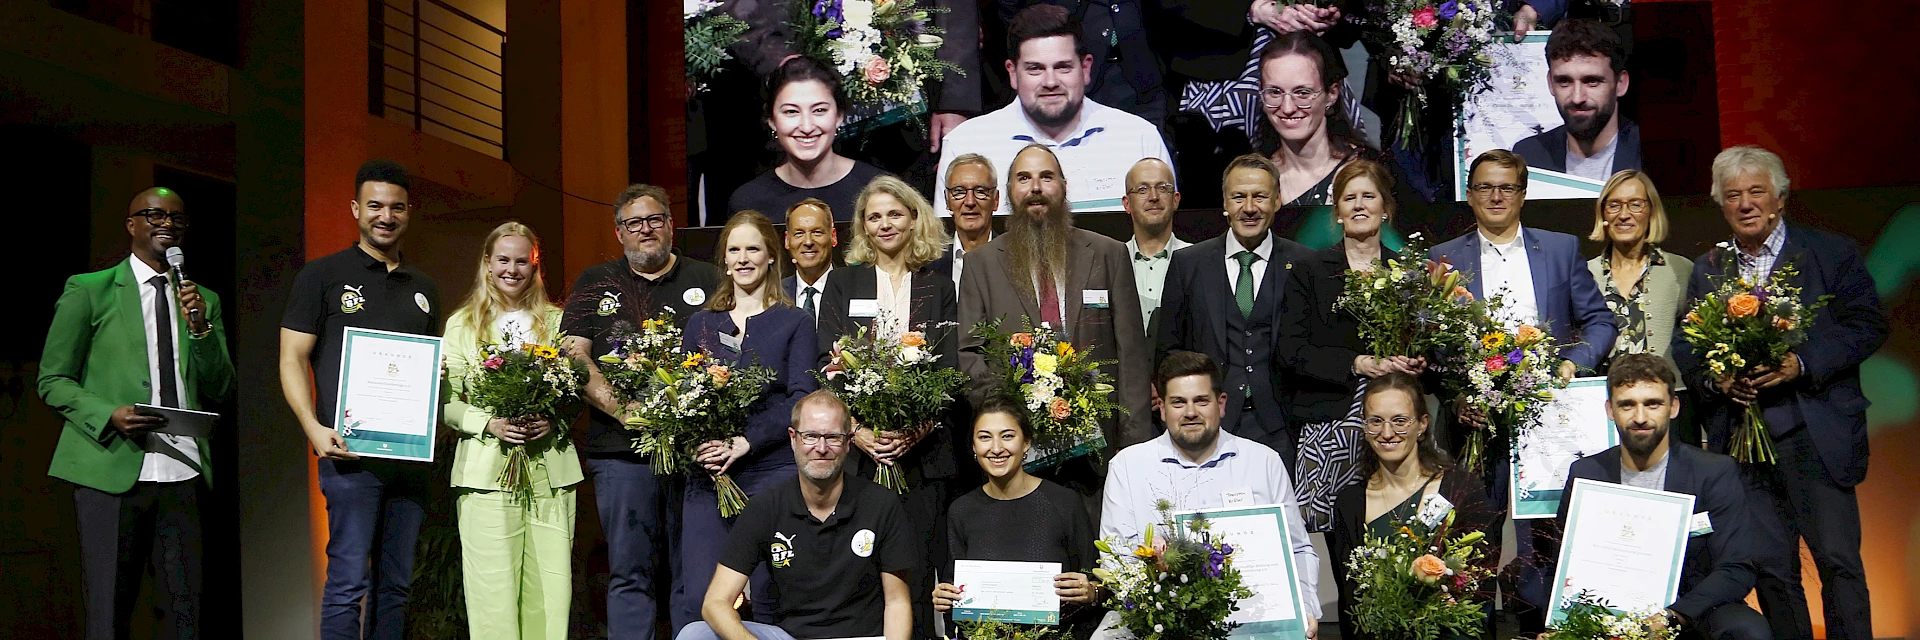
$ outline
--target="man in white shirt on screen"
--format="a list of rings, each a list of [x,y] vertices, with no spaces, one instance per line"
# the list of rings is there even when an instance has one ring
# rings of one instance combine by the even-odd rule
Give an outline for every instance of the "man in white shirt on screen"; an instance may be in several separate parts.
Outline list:
[[[1072,211],[1121,211],[1125,176],[1133,163],[1147,156],[1171,162],[1171,157],[1160,131],[1141,117],[1086,99],[1092,61],[1066,8],[1042,4],[1018,12],[1008,24],[1009,56],[1007,70],[1019,98],[1010,105],[967,121],[948,133],[941,146],[941,167],[962,154],[979,153],[998,166],[1007,166],[1017,152],[1029,144],[1043,144],[1055,152],[1066,174],[1076,177],[1066,196]],[[940,216],[951,215],[945,200],[935,202]],[[936,186],[936,193],[946,192],[944,175]]]

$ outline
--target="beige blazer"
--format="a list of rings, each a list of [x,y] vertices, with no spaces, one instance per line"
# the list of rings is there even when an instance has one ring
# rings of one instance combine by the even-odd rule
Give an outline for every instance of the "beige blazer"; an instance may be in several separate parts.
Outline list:
[[[494,416],[486,410],[466,403],[466,380],[478,363],[480,353],[475,341],[476,329],[468,325],[466,316],[458,316],[446,326],[444,335],[449,395],[442,412],[444,424],[460,433],[450,479],[450,486],[493,491],[503,490],[497,480],[506,460],[500,441],[486,431],[486,425]],[[536,482],[536,489],[567,487],[584,480],[581,465],[571,438],[563,438],[551,446],[544,446],[542,455],[534,462],[544,467],[545,487]],[[550,341],[562,322],[562,309],[556,308],[548,312],[546,320],[547,332],[541,339]],[[550,439],[568,432],[568,424],[555,424]],[[532,476],[537,480],[542,473],[536,469]]]
[[[1666,264],[1653,266],[1644,281],[1645,290],[1642,299],[1647,316],[1648,351],[1666,360],[1670,367],[1675,367],[1670,348],[1676,335],[1675,330],[1692,270],[1692,263],[1688,259],[1670,251],[1661,250]],[[1601,255],[1589,260],[1587,265],[1603,295],[1607,285],[1603,280],[1603,262],[1609,250],[1603,249]],[[1677,388],[1685,390],[1685,381],[1681,380]],[[1624,339],[1624,325],[1621,339]]]

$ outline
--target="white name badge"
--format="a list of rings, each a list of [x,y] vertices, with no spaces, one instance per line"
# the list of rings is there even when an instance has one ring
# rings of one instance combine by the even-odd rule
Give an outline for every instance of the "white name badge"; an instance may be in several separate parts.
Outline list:
[[[721,333],[717,335],[722,346],[736,353],[741,351],[742,347],[743,337],[734,335]]]
[[[1713,528],[1710,516],[1710,512],[1694,513],[1690,521],[1689,532],[1689,537],[1696,537],[1712,533],[1714,529]]]
[[[1109,290],[1101,290],[1083,290],[1083,306],[1091,308],[1110,308]]]
[[[876,299],[850,299],[849,317],[858,318],[873,318],[879,316],[879,307]]]
[[[1230,507],[1250,506],[1254,504],[1254,495],[1251,488],[1244,487],[1222,492],[1223,506]]]

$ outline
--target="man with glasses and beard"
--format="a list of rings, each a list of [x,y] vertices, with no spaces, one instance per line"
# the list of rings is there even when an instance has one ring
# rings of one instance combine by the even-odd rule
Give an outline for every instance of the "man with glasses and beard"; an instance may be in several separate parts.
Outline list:
[[[1555,27],[1544,51],[1549,64],[1548,85],[1565,124],[1519,141],[1512,149],[1532,167],[1570,174],[1604,183],[1617,171],[1641,168],[1640,137],[1636,124],[1618,115],[1618,104],[1629,88],[1626,50],[1615,30],[1591,20],[1568,20]]]
[[[1123,243],[1075,226],[1066,202],[1067,178],[1052,150],[1041,144],[1031,144],[1012,157],[1007,179],[1008,199],[1017,204],[1006,231],[969,257],[970,266],[963,273],[959,295],[961,327],[970,328],[982,321],[1001,319],[1004,331],[1047,325],[1094,361],[1118,361],[1104,369],[1114,379],[1114,396],[1128,412],[1102,423],[1106,447],[1102,459],[1116,449],[1151,438],[1149,374],[1152,356],[1146,338],[1129,253]],[[1090,455],[1070,459],[1042,475],[1089,498],[1089,511],[1097,509],[1103,474]],[[971,377],[970,394],[976,406],[993,393],[997,379],[982,354],[983,341],[968,332],[961,342],[960,367]]]
[[[612,227],[626,254],[622,258],[586,268],[576,280],[565,306],[561,330],[567,337],[566,349],[587,364],[590,376],[584,391],[593,409],[584,446],[588,475],[595,484],[595,498],[609,550],[608,625],[612,637],[653,638],[660,603],[671,590],[672,566],[663,577],[656,572],[655,559],[665,557],[671,565],[678,553],[665,553],[671,533],[678,531],[677,515],[680,498],[670,476],[655,476],[648,458],[635,454],[633,438],[624,426],[625,407],[615,399],[594,362],[613,349],[612,335],[638,331],[641,323],[669,308],[680,326],[704,304],[721,277],[717,268],[708,262],[685,259],[672,249],[674,226],[664,188],[636,183],[625,189],[616,199]]]

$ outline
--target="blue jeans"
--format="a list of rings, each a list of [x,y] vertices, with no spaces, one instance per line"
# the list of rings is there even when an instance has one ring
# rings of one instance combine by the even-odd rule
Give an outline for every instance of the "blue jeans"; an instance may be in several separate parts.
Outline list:
[[[673,597],[672,622],[675,629],[682,629],[702,619],[702,604],[730,534],[733,521],[719,517],[718,497],[710,477],[700,471],[690,471],[682,516],[680,555],[682,571],[681,589]],[[779,483],[793,481],[798,472],[794,459],[785,451],[776,451],[747,469],[738,465],[729,473],[749,498]],[[753,600],[752,618],[772,621],[773,606],[772,587],[769,570],[763,565],[755,569],[749,578]]]
[[[776,626],[752,622],[742,622],[748,631],[758,640],[796,640],[793,636]],[[698,621],[684,627],[676,636],[676,640],[718,640],[719,637],[705,621]]]
[[[665,496],[670,478],[655,475],[650,464],[636,456],[588,456],[586,460],[588,478],[594,483],[596,504],[608,546],[609,578],[607,597],[609,637],[653,640],[659,603],[666,598],[656,591],[655,562],[667,548],[668,500],[679,496]],[[669,571],[677,584],[677,571]]]
[[[416,545],[424,514],[420,499],[425,474],[402,473],[384,480],[356,463],[319,460],[320,485],[328,511],[327,574],[321,604],[320,636],[325,640],[359,639],[400,640],[403,636]]]

